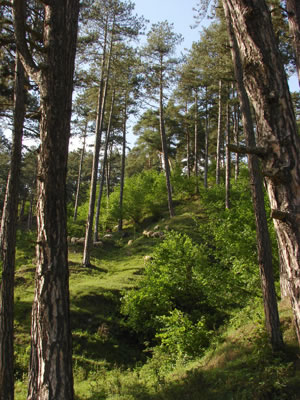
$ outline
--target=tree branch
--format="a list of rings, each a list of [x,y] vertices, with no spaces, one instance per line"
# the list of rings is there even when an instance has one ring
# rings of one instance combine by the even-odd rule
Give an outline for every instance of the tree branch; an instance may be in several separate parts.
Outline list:
[[[40,81],[40,76],[41,72],[39,67],[37,66],[32,57],[28,48],[26,40],[25,17],[25,11],[24,7],[25,3],[23,0],[11,0],[13,8],[13,19],[15,35],[17,49],[19,52],[22,63],[28,75],[37,83]]]
[[[241,145],[229,144],[227,146],[230,151],[242,154],[250,154],[255,155],[261,158],[263,158],[267,155],[267,151],[264,148],[260,147],[250,147]]]

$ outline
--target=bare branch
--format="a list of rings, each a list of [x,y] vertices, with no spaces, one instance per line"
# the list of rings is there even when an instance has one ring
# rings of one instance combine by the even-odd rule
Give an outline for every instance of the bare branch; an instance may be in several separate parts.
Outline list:
[[[242,154],[252,154],[257,156],[263,158],[267,155],[267,151],[264,148],[260,147],[251,147],[239,145],[232,144],[228,144],[230,145],[227,145],[230,151]]]

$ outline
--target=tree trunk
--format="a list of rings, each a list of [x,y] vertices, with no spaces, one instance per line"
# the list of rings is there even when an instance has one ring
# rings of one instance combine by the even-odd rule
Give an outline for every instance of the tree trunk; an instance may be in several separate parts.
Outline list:
[[[200,193],[199,192],[198,172],[198,94],[197,90],[195,90],[194,103],[195,107],[194,116],[194,158],[195,156],[194,165],[194,169],[196,180],[196,194]]]
[[[186,101],[185,110],[185,124],[186,142],[186,148],[187,166],[187,175],[189,179],[190,177],[190,169],[191,171],[190,162],[190,136],[188,122],[188,106]]]
[[[24,82],[25,78],[23,66],[17,52],[15,62],[14,112],[13,143],[12,149],[10,171],[8,179],[1,224],[0,239],[2,266],[2,277],[0,289],[0,393],[0,400],[14,400],[14,348],[13,344],[14,328],[14,283],[15,261],[16,230],[17,220],[17,202],[19,187],[19,178],[21,166],[21,157],[23,128],[25,113],[25,95]]]
[[[230,193],[231,163],[231,153],[229,149],[230,141],[230,113],[229,98],[227,102],[226,119],[226,164],[225,185],[225,194],[226,192],[225,199],[225,208],[228,209],[230,208]]]
[[[239,146],[239,112],[238,105],[235,105],[234,108],[234,139],[235,145]],[[235,155],[236,160],[235,163],[235,181],[239,180],[238,179],[239,174],[240,170],[240,157],[239,153],[236,152]]]
[[[101,143],[101,139],[102,133],[106,99],[110,69],[112,53],[113,35],[112,31],[110,48],[106,71],[106,80],[104,85],[104,81],[105,55],[104,51],[101,69],[101,76],[98,96],[97,117],[96,122],[95,141],[93,159],[89,203],[89,208],[87,221],[83,256],[83,267],[90,267],[90,255],[92,247],[92,234],[96,196],[97,177],[98,173],[99,158]],[[105,43],[104,50],[106,48],[106,35],[105,37]],[[107,30],[105,34],[107,35]]]
[[[14,7],[14,24],[17,46],[27,73],[36,81],[40,90],[40,135],[41,143],[38,157],[37,192],[37,263],[35,280],[36,284],[32,312],[31,337],[31,352],[29,374],[28,400],[73,400],[72,349],[69,309],[69,281],[67,237],[66,182],[68,149],[72,103],[73,78],[79,7],[79,0],[54,0],[44,3],[45,18],[44,23],[44,41],[43,64],[40,68],[32,58],[25,39],[25,29],[24,25],[27,3],[21,0],[12,0]]]
[[[218,121],[217,140],[217,144],[216,165],[216,184],[219,185],[220,183],[220,179],[221,159],[221,144],[222,136],[221,125],[222,119],[222,80],[219,80],[219,102]]]
[[[110,137],[111,126],[113,111],[115,95],[114,91],[112,96],[111,103],[111,107],[109,116],[109,120],[107,129],[105,146],[102,166],[102,170],[100,176],[100,184],[96,211],[94,229],[94,242],[98,241],[98,228],[100,215],[101,203],[105,178],[105,168],[108,169],[107,162],[107,158],[108,148]]]
[[[81,179],[83,162],[85,151],[85,147],[87,131],[87,126],[88,122],[86,119],[85,124],[83,139],[83,145],[81,153],[80,161],[79,166],[78,176],[76,193],[74,210],[74,214],[73,218],[74,222],[75,222],[77,218],[78,206],[80,190],[81,183]]]
[[[254,208],[256,224],[258,259],[260,271],[262,290],[263,294],[266,325],[273,349],[276,350],[282,348],[283,344],[280,325],[274,281],[272,261],[272,250],[264,205],[264,196],[262,186],[262,180],[257,156],[250,154],[248,157],[248,166],[250,175],[252,199]],[[248,147],[256,147],[250,104],[243,81],[244,76],[242,68],[242,64],[236,38],[232,28],[231,11],[226,0],[224,0],[223,4],[226,17],[236,80],[242,115],[243,125]]]
[[[298,78],[299,85],[300,87],[300,4],[299,0],[286,0],[286,6],[288,14],[289,28],[292,37],[294,49],[295,50],[296,66]]]
[[[208,180],[207,182],[208,174],[208,157],[209,137],[209,121],[208,110],[207,91],[207,87],[206,89],[206,93],[205,112],[205,156],[204,175],[204,186],[207,190],[208,184]]]
[[[123,125],[123,131],[122,152],[121,168],[120,189],[120,197],[119,199],[120,215],[118,227],[118,232],[122,231],[123,227],[123,196],[124,192],[125,174],[126,149],[126,137],[127,115],[127,98],[128,94],[126,89],[125,98],[124,110]]]
[[[163,78],[162,74],[163,69],[162,64],[162,60],[161,58],[160,79],[160,104],[159,108],[160,128],[160,132],[162,147],[163,156],[166,181],[167,192],[168,196],[168,204],[169,212],[171,219],[175,215],[174,212],[172,197],[172,191],[170,179],[170,169],[168,157],[168,153],[166,135],[165,131],[164,118],[163,95]]]

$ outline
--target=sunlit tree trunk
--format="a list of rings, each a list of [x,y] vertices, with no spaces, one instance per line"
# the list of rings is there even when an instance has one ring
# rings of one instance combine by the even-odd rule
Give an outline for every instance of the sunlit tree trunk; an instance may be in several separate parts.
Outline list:
[[[280,326],[274,282],[272,260],[272,249],[268,229],[264,204],[264,198],[258,158],[256,155],[250,153],[248,157],[248,165],[250,174],[252,197],[254,208],[256,223],[258,258],[260,269],[261,282],[264,301],[264,306],[266,322],[266,327],[270,337],[273,349],[278,349],[282,348],[283,343]],[[256,81],[257,77],[247,74],[247,70],[243,72],[241,55],[242,43],[237,41],[237,38],[242,39],[236,25],[234,30],[232,24],[233,20],[232,13],[241,11],[242,3],[238,1],[232,9],[227,0],[223,0],[223,4],[227,22],[230,40],[239,97],[241,107],[244,130],[248,147],[252,149],[256,148],[254,131],[249,100],[243,83],[247,84],[247,78],[252,80],[253,86],[247,87],[255,103],[258,120],[260,125],[261,130],[267,121],[263,121],[267,111],[271,111],[265,102],[260,99],[263,81]],[[274,167],[272,158],[275,156],[274,150],[278,150],[278,138],[275,149],[271,149],[272,144],[267,141],[276,137],[275,133],[269,130],[264,132],[260,130],[260,144],[264,144],[271,153],[267,155],[263,159],[263,167]],[[265,16],[259,23],[261,27],[268,26],[269,41],[271,40],[270,21],[266,6],[262,11]],[[244,24],[243,20],[235,14],[235,23]],[[249,44],[250,38],[250,31],[242,42]],[[270,197],[270,189],[274,189],[273,183],[268,181]],[[258,97],[254,96],[253,90],[257,84],[256,93]],[[281,70],[281,78],[284,78],[283,70]],[[268,74],[266,65],[264,73]],[[258,100],[261,108],[257,110],[258,104]],[[271,199],[271,206],[273,201],[272,196]],[[263,46],[262,50],[267,51]],[[265,133],[267,137],[262,137]],[[259,58],[255,60],[258,62]]]
[[[37,65],[26,42],[25,19],[27,3],[22,0],[12,0],[14,15],[14,28],[17,46],[25,70],[36,83],[40,91],[40,136],[41,142],[38,158],[37,189],[37,240],[36,251],[37,259],[34,300],[32,311],[31,336],[31,350],[29,374],[28,400],[73,400],[72,349],[69,308],[69,281],[67,235],[66,182],[68,150],[72,104],[73,79],[79,8],[79,0],[53,0],[44,2],[44,27],[42,65]]]
[[[0,239],[2,266],[2,277],[0,287],[0,391],[0,400],[10,400],[14,399],[14,347],[13,343],[14,329],[14,283],[15,261],[16,232],[17,218],[17,202],[19,187],[19,178],[21,166],[21,156],[23,128],[25,113],[25,95],[24,82],[25,80],[24,69],[17,52],[15,59],[15,74],[14,107],[13,143],[11,157],[11,163],[2,215]]]

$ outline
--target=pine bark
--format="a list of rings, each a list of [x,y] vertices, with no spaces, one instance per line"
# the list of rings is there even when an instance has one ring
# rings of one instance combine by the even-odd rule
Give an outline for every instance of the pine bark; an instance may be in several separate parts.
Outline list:
[[[72,103],[73,78],[79,7],[79,0],[52,0],[44,3],[44,42],[43,63],[40,67],[31,56],[25,37],[25,25],[26,3],[21,0],[12,0],[14,13],[14,25],[17,45],[26,71],[39,87],[40,93],[40,136],[41,142],[38,158],[37,191],[37,244],[36,248],[37,262],[35,280],[36,284],[32,312],[31,337],[31,352],[29,374],[28,400],[73,400],[72,349],[69,308],[69,281],[67,237],[66,182],[68,149]]]
[[[22,147],[23,127],[25,115],[25,92],[24,85],[25,79],[24,68],[16,52],[15,63],[14,113],[13,142],[11,157],[11,163],[2,215],[0,239],[2,266],[2,276],[0,288],[0,393],[0,400],[14,400],[14,346],[13,342],[14,330],[14,288],[15,256],[18,194],[19,190],[19,178],[21,166],[21,153]]]
[[[292,37],[293,45],[295,51],[296,65],[297,72],[299,84],[300,87],[300,4],[299,0],[286,0],[286,6],[288,15],[289,27],[290,32]]]
[[[274,281],[272,259],[272,250],[264,205],[264,196],[262,186],[262,181],[258,157],[253,154],[248,154],[248,165],[250,176],[252,200],[253,202],[256,224],[257,246],[262,290],[264,302],[264,306],[266,323],[266,327],[269,334],[271,343],[274,350],[280,349],[283,345],[283,341],[280,329],[280,325],[275,288]],[[249,100],[244,84],[246,76],[242,68],[242,62],[240,52],[236,38],[236,30],[233,30],[232,23],[232,10],[229,6],[227,0],[223,0],[223,5],[226,17],[236,80],[238,92],[241,108],[243,125],[246,138],[247,146],[255,148],[256,144]]]

